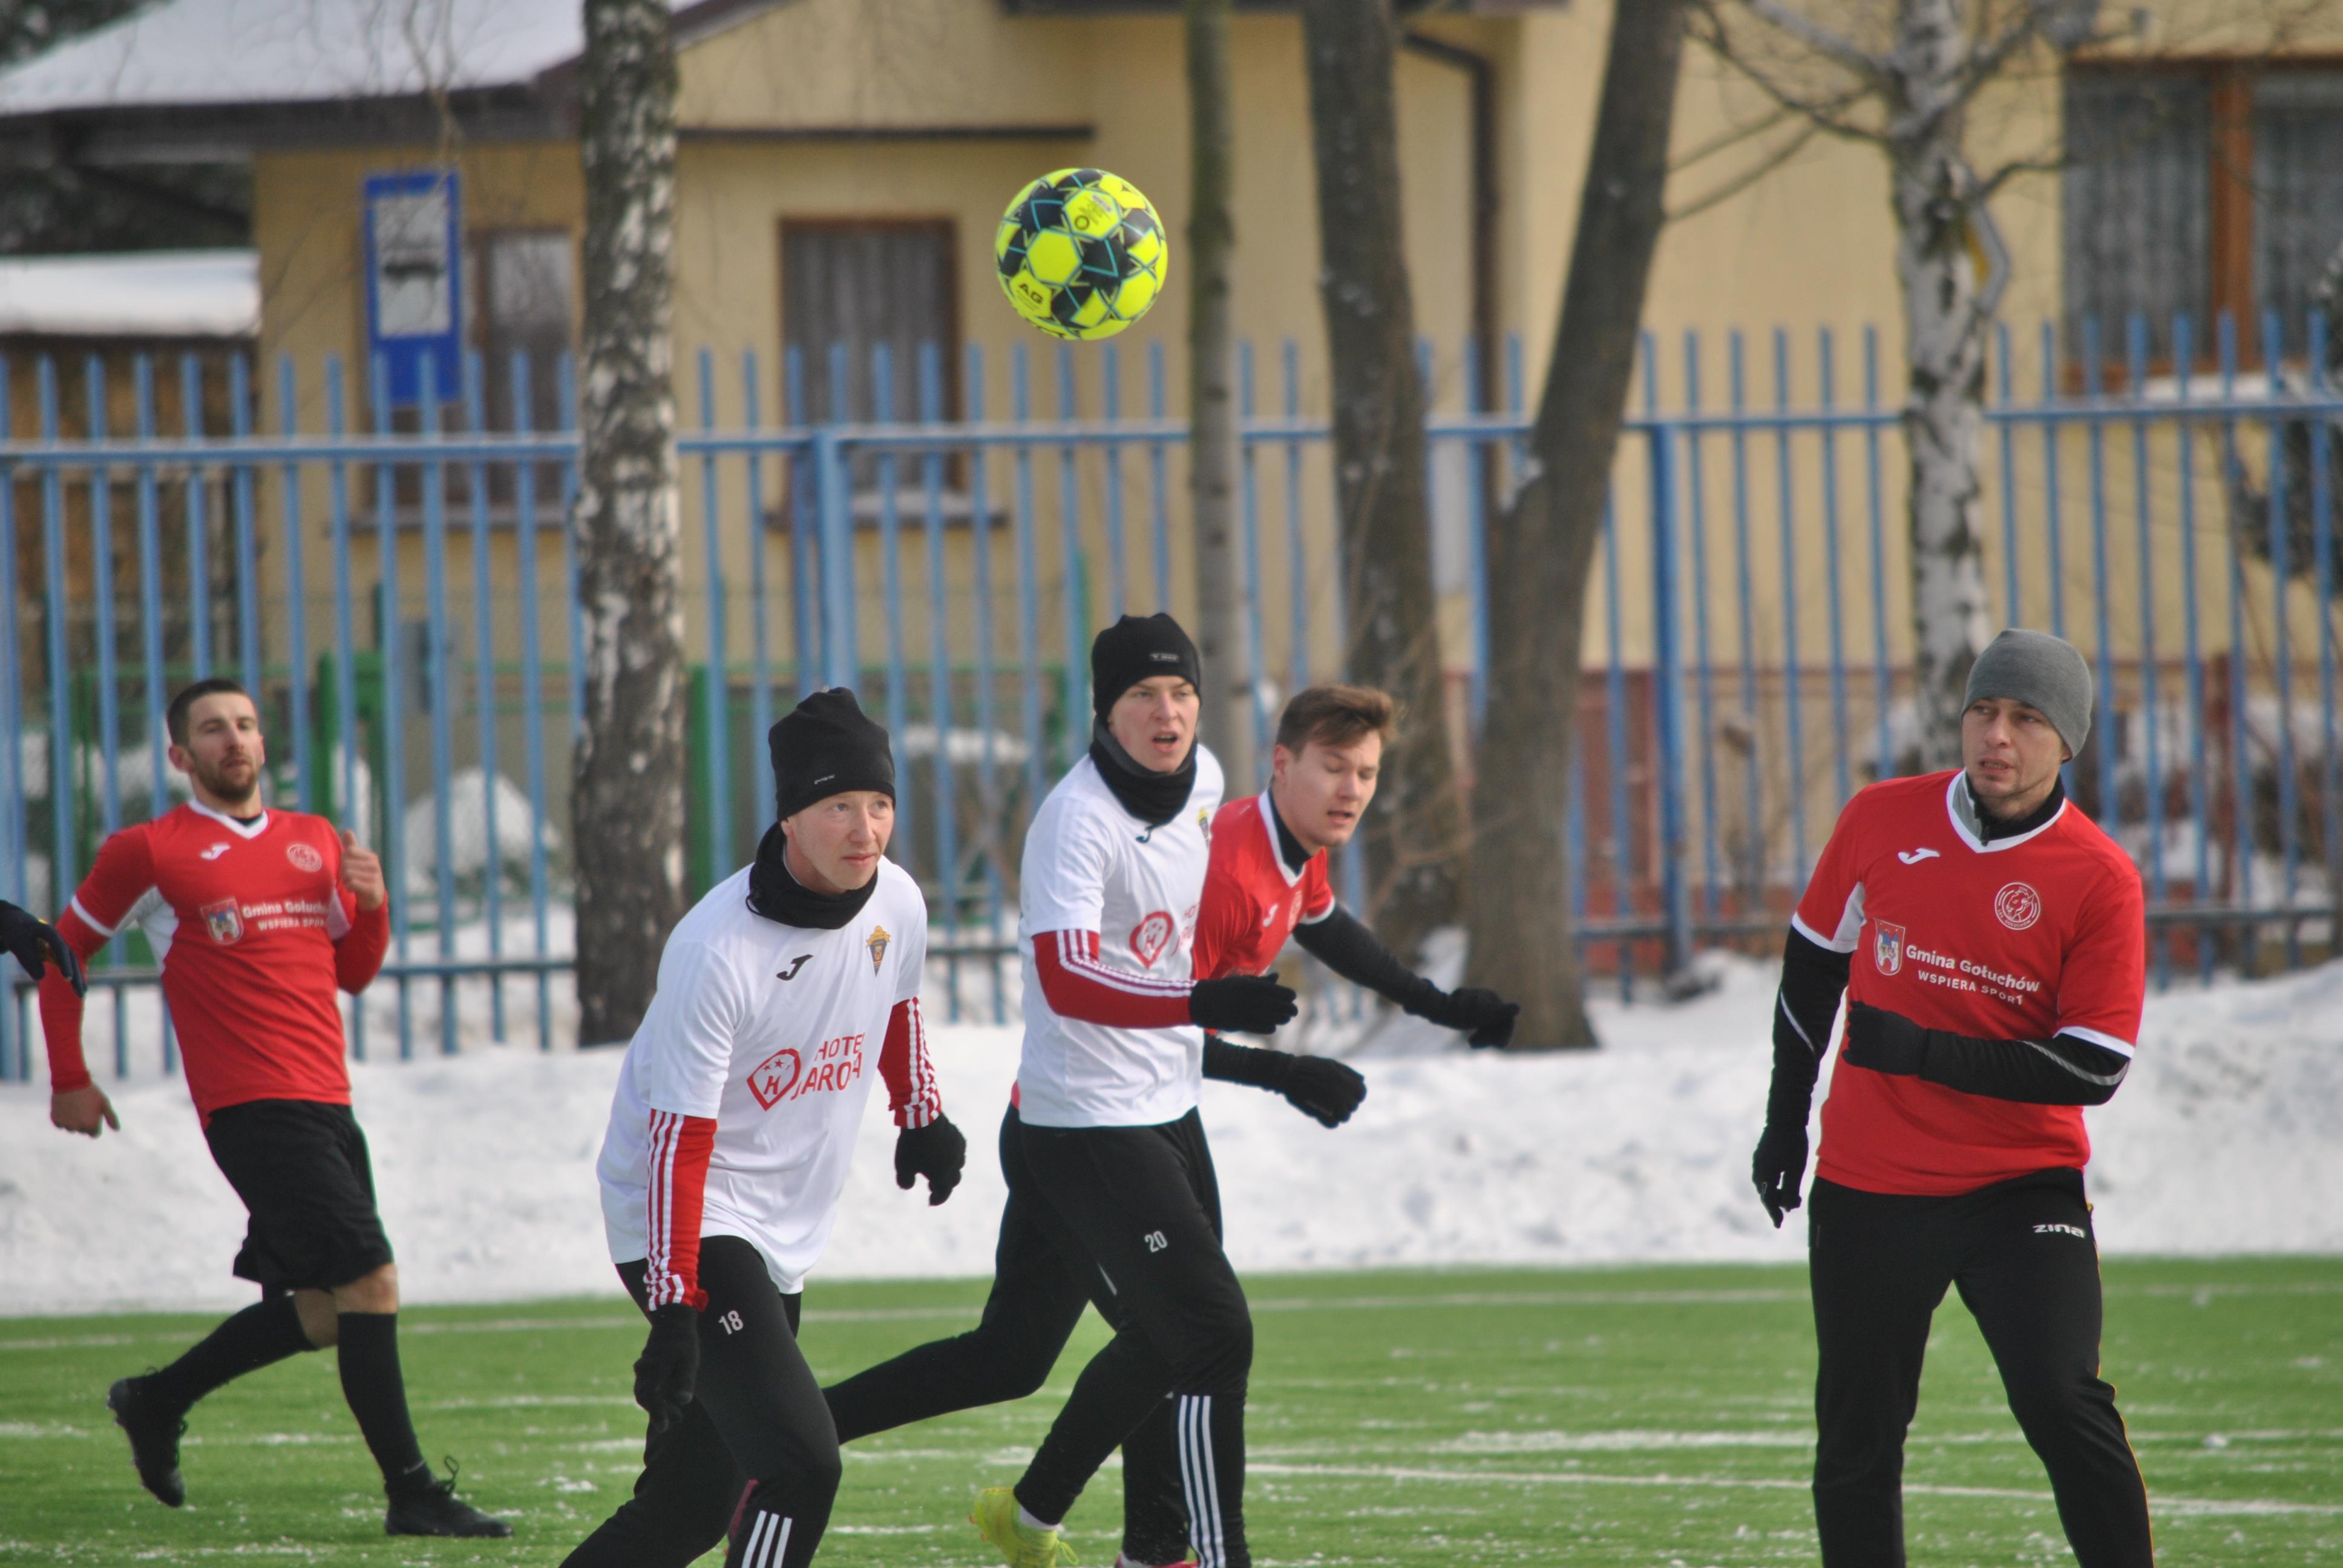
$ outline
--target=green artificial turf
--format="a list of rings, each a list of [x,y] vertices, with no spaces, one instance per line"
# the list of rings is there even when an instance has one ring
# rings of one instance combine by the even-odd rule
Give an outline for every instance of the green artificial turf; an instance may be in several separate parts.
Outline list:
[[[1739,1564],[1815,1561],[1809,1499],[1811,1331],[1799,1269],[1684,1267],[1554,1271],[1393,1272],[1257,1278],[1248,1511],[1257,1561],[1265,1564]],[[640,1329],[618,1300],[407,1312],[402,1350],[426,1451],[461,1459],[466,1493],[518,1525],[510,1543],[387,1542],[376,1475],[340,1399],[331,1355],[306,1356],[232,1384],[196,1410],[183,1455],[191,1505],[168,1512],[142,1493],[101,1401],[110,1380],[168,1359],[212,1320],[185,1315],[0,1321],[0,1563],[115,1564],[231,1560],[309,1563],[557,1563],[630,1486],[643,1424],[628,1394]],[[2111,1262],[2105,1357],[2149,1483],[2162,1560],[2169,1564],[2305,1564],[2343,1562],[2343,1259]],[[2070,1562],[2038,1466],[2016,1432],[1974,1325],[1955,1302],[1939,1313],[1907,1466],[1906,1524],[1916,1566]],[[856,1444],[821,1562],[843,1565],[980,1564],[990,1561],[963,1521],[973,1487],[1011,1483],[1100,1334],[1092,1318],[1041,1395]],[[972,1322],[982,1282],[819,1284],[808,1295],[805,1346],[825,1379]],[[1111,1563],[1120,1513],[1120,1481],[1109,1471],[1069,1520],[1084,1564]]]

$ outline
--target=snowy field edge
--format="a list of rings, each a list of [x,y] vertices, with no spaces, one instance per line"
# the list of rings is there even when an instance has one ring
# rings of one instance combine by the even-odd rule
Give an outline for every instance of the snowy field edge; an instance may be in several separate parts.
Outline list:
[[[1203,1111],[1219,1166],[1232,1256],[1247,1271],[1799,1261],[1805,1235],[1798,1219],[1775,1231],[1750,1191],[1746,1162],[1764,1108],[1774,976],[1766,965],[1726,960],[1716,990],[1681,1005],[1601,1006],[1602,1051],[1534,1056],[1470,1053],[1405,1019],[1380,1028],[1356,1056],[1371,1095],[1351,1125],[1329,1132],[1260,1091],[1208,1083]],[[2110,1254],[2203,1257],[2343,1252],[2343,963],[2267,981],[2235,982],[2151,999],[2134,1072],[2110,1106],[2087,1113],[2096,1149],[2089,1177],[2102,1250]],[[616,1294],[592,1173],[620,1053],[501,1049],[354,1069],[355,1094],[409,1302],[490,1302]],[[212,1308],[250,1300],[250,1288],[227,1274],[244,1216],[210,1160],[177,1080],[111,1087],[125,1126],[92,1143],[51,1130],[40,1085],[0,1088],[0,1316]],[[993,1145],[1017,1059],[1015,1030],[964,1026],[933,1031],[948,1108],[971,1139],[968,1179],[942,1209],[894,1188],[883,1093],[874,1095],[837,1228],[815,1281],[987,1276],[1002,1191]]]

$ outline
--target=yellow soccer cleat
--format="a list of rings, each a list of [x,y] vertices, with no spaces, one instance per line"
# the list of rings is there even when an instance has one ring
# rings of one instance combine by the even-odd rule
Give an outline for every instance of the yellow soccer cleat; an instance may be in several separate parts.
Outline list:
[[[969,1521],[977,1526],[983,1540],[1001,1553],[1007,1568],[1070,1568],[1077,1560],[1061,1528],[1036,1529],[1021,1523],[1019,1503],[1011,1487],[992,1487],[980,1491]]]

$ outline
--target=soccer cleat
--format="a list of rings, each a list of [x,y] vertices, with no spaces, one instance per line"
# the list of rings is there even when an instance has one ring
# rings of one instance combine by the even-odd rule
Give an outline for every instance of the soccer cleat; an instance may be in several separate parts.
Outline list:
[[[146,1377],[120,1379],[110,1387],[106,1402],[130,1442],[134,1462],[141,1484],[164,1504],[176,1508],[185,1504],[186,1492],[178,1463],[178,1442],[186,1430],[185,1411],[162,1405],[146,1389]]]
[[[1001,1553],[1006,1568],[1064,1568],[1077,1560],[1061,1528],[1038,1529],[1023,1524],[1020,1518],[1020,1506],[1011,1488],[995,1487],[980,1491],[969,1521],[976,1525],[983,1540]]]
[[[421,1482],[410,1488],[391,1494],[384,1525],[389,1535],[480,1538],[501,1538],[512,1535],[510,1523],[484,1513],[456,1496],[456,1468],[451,1462],[451,1474],[444,1481],[425,1471]]]

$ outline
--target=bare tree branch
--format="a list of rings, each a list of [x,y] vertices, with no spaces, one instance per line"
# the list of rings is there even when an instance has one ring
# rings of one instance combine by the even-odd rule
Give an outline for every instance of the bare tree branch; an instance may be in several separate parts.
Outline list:
[[[1815,22],[1778,0],[1738,0],[1743,8],[1782,33],[1854,74],[1875,81],[1894,74],[1893,57],[1872,54],[1842,35]]]
[[[1823,132],[1845,139],[1879,146],[1887,146],[1888,136],[1883,132],[1843,117],[1842,110],[1876,95],[1870,85],[1834,96],[1810,100],[1774,78],[1735,49],[1721,30],[1698,35],[1697,39],[1784,111],[1807,119]]]
[[[1795,111],[1777,106],[1759,119],[1725,131],[1689,149],[1670,162],[1669,172],[1673,174],[1691,167],[1719,153],[1762,136],[1788,120],[1798,116]]]
[[[1822,133],[1822,127],[1809,120],[1790,139],[1744,171],[1687,204],[1666,213],[1664,221],[1672,223],[1687,218],[1732,198],[1790,161]]]
[[[1995,170],[1991,175],[1979,180],[1966,205],[1973,207],[1980,206],[1995,196],[2012,178],[2029,174],[2056,174],[2073,166],[2077,160],[2062,151],[2051,156],[2014,160]]]

